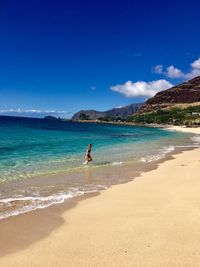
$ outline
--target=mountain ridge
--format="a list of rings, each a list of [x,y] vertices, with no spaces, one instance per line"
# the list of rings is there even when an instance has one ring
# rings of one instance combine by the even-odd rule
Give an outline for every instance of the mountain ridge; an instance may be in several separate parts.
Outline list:
[[[85,120],[83,119],[90,120],[95,120],[101,118],[107,118],[105,117],[115,118],[117,117],[124,118],[133,114],[140,109],[143,104],[144,103],[136,103],[132,104],[117,108],[115,108],[105,111],[89,110],[81,110],[73,115],[72,118],[72,120]]]

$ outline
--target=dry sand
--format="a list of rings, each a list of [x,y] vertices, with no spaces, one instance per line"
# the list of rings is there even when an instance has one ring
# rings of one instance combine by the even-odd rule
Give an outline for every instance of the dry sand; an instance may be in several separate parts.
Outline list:
[[[131,182],[115,186],[92,198],[86,199],[78,203],[75,207],[60,213],[57,226],[50,231],[48,235],[18,250],[1,256],[0,267],[68,267],[99,267],[123,267],[195,267],[200,266],[200,149],[195,149],[175,156],[173,160],[164,161],[157,169],[144,174],[140,177]],[[45,219],[34,212],[24,216],[29,216],[29,220],[22,219],[16,230],[20,231],[20,226],[27,228],[26,234],[32,236],[34,231],[37,236],[41,230],[34,222],[34,217]],[[10,222],[12,229],[9,239],[15,240],[15,217]],[[45,217],[47,218],[45,222],[48,228],[48,218],[53,219],[53,214],[47,209]],[[25,218],[22,214],[19,218]]]
[[[200,127],[196,128],[185,127],[181,126],[166,126],[168,127],[164,127],[169,130],[180,131],[187,133],[191,133],[200,134]]]

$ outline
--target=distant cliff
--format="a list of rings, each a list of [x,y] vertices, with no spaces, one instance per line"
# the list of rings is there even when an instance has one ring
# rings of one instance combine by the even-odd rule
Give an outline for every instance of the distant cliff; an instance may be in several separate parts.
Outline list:
[[[149,99],[145,102],[143,106],[140,110],[140,113],[149,112],[168,107],[172,106],[175,104],[189,104],[193,103],[200,102],[200,76],[199,76],[190,80],[179,85],[178,85],[166,90],[158,92],[155,96]]]
[[[82,110],[78,112],[73,115],[72,120],[95,120],[101,118],[117,118],[117,117],[121,118],[125,118],[128,116],[132,115],[140,109],[142,105],[141,103],[135,103],[137,104],[132,104],[122,107],[118,108],[114,108],[110,110],[101,112],[100,111],[92,110]]]

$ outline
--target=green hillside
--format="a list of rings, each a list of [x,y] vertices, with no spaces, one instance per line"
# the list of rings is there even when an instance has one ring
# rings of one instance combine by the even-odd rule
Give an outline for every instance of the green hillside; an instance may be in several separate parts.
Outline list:
[[[165,124],[184,125],[190,126],[191,125],[200,125],[200,105],[196,106],[191,106],[184,108],[177,107],[173,107],[169,109],[161,109],[157,110],[154,112],[145,113],[141,114],[137,114],[133,116],[130,116],[127,120],[127,122],[142,123],[146,124],[147,123]]]

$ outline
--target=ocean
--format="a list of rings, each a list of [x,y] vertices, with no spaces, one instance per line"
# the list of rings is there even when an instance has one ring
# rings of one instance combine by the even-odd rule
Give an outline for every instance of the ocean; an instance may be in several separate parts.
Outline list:
[[[94,123],[82,123],[67,121],[28,118],[8,117],[0,116],[0,219],[63,202],[69,199],[92,192],[96,192],[109,187],[114,184],[130,181],[145,169],[160,161],[175,151],[189,149],[200,145],[199,137],[189,134],[156,128]],[[93,143],[92,152],[93,162],[88,166],[83,165],[85,151],[89,143]],[[125,170],[127,167],[132,169],[131,175],[126,175]]]

